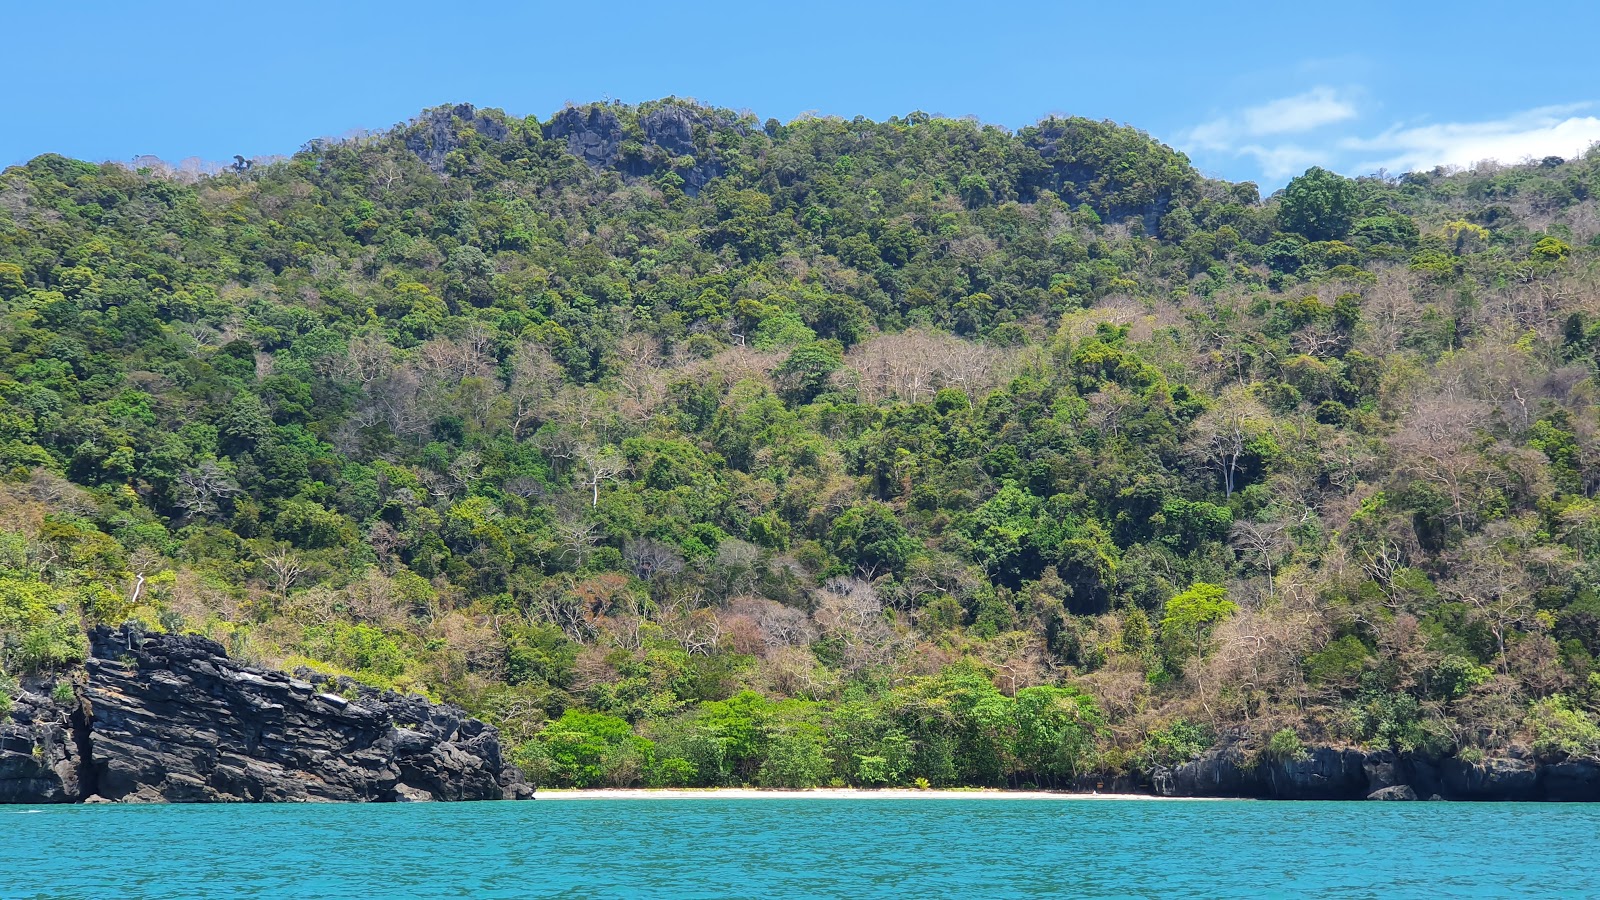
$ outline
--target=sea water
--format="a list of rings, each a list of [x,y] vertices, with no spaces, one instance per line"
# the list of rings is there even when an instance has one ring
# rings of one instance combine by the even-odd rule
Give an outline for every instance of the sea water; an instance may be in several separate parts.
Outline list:
[[[0,807],[0,898],[400,898],[1161,897],[1600,897],[1600,806],[1430,803],[1322,803],[960,799],[940,800],[795,799],[541,800],[526,803]]]

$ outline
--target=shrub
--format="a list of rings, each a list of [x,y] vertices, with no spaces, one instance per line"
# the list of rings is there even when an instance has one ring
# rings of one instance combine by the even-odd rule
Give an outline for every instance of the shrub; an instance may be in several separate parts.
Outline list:
[[[1571,703],[1567,698],[1558,695],[1534,704],[1525,724],[1533,735],[1533,748],[1537,754],[1547,756],[1589,756],[1600,754],[1600,727],[1591,716]]]
[[[582,788],[604,785],[625,786],[639,780],[653,768],[655,744],[634,734],[631,727],[624,719],[600,713],[583,712],[570,709],[543,730],[538,738],[548,765],[544,772],[553,783]],[[538,752],[530,749],[524,755],[530,767],[537,769],[540,763]]]
[[[307,628],[299,649],[308,656],[362,673],[372,673],[383,679],[393,679],[405,673],[408,655],[391,636],[381,629],[362,624],[352,625],[341,621]]]
[[[695,783],[698,773],[696,765],[683,757],[669,757],[664,759],[659,759],[647,775],[648,784],[653,787],[672,787],[689,786]]]
[[[43,583],[0,579],[0,663],[16,671],[39,672],[62,668],[81,662],[86,656],[86,642],[72,605],[65,593]]]
[[[831,773],[831,764],[823,747],[821,732],[813,726],[800,725],[774,735],[769,745],[767,755],[757,774],[757,782],[764,787],[800,788],[826,784]]]
[[[1149,768],[1154,765],[1175,765],[1190,761],[1198,757],[1214,743],[1214,734],[1205,726],[1192,723],[1184,719],[1177,719],[1163,728],[1149,733],[1141,747],[1136,760],[1140,768]]]
[[[1280,763],[1298,761],[1306,756],[1306,748],[1298,735],[1293,729],[1286,728],[1273,733],[1260,753],[1264,760]]]

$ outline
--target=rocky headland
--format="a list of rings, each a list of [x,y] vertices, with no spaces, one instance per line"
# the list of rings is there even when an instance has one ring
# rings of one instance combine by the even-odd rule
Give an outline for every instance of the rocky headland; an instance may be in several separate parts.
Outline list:
[[[0,731],[0,803],[489,800],[530,798],[533,792],[503,755],[498,732],[454,706],[303,672],[301,677],[255,668],[229,658],[219,643],[200,637],[147,633],[127,625],[117,630],[99,626],[90,632],[90,655],[83,669],[68,676],[24,680]]]

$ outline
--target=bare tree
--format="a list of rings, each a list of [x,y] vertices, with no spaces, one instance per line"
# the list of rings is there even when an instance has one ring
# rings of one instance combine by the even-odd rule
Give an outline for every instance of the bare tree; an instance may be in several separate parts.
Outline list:
[[[943,387],[957,387],[975,398],[999,382],[1008,361],[1007,353],[991,347],[957,338],[913,329],[904,332],[879,336],[852,349],[846,360],[848,367],[856,373],[858,386],[864,397],[873,402],[894,398],[914,403],[926,401]]]
[[[239,493],[239,486],[215,460],[205,460],[189,471],[179,475],[176,502],[190,519],[206,518],[219,513],[221,502]]]
[[[646,581],[669,577],[683,571],[684,563],[682,555],[670,545],[646,538],[628,540],[623,546],[623,558],[630,571],[639,579]]]
[[[1506,523],[1496,523],[1485,534],[1476,535],[1465,544],[1445,588],[1446,593],[1469,607],[1475,619],[1484,623],[1496,639],[1498,658],[1502,671],[1506,671],[1506,640],[1508,633],[1533,621],[1536,610],[1532,601],[1533,589],[1527,570],[1507,552]]]
[[[344,357],[343,375],[366,386],[386,376],[394,370],[394,348],[380,336],[372,334],[363,334],[351,339]]]
[[[1468,446],[1485,423],[1488,410],[1486,405],[1475,400],[1434,397],[1419,403],[1391,443],[1400,466],[1412,476],[1439,485],[1450,498],[1453,515],[1459,528],[1466,528],[1473,478],[1482,471],[1483,461]]]
[[[540,431],[535,437],[534,444],[550,463],[554,474],[560,476],[563,463],[578,454],[579,446],[576,436],[565,428],[551,427]]]
[[[1187,448],[1193,457],[1220,475],[1227,496],[1231,498],[1236,486],[1236,478],[1243,470],[1242,461],[1249,450],[1249,443],[1266,431],[1270,421],[1266,410],[1243,390],[1231,389],[1224,392],[1215,405],[1200,416],[1193,425]]]
[[[615,482],[626,469],[626,461],[618,454],[613,451],[593,448],[586,448],[579,451],[579,457],[582,462],[583,475],[580,484],[591,490],[591,507],[598,506],[599,486],[605,482]]]
[[[730,608],[733,613],[749,617],[755,622],[761,634],[761,639],[769,652],[789,647],[806,646],[816,639],[817,633],[805,611],[762,598],[746,597],[735,601]]]
[[[1236,548],[1259,559],[1267,574],[1269,596],[1276,594],[1273,580],[1276,559],[1291,543],[1285,522],[1260,523],[1248,521],[1235,522],[1229,537]]]
[[[285,542],[278,542],[270,550],[259,553],[257,558],[266,573],[274,591],[282,598],[286,597],[290,589],[306,573],[306,567],[299,555]]]
[[[593,551],[599,539],[600,527],[598,523],[592,521],[573,511],[564,511],[558,514],[555,528],[561,540],[563,557],[572,557],[577,565],[582,565]]]
[[[859,579],[834,578],[817,593],[817,607],[814,618],[823,631],[839,639],[844,647],[842,666],[852,674],[891,661],[896,649],[895,633],[888,623],[882,602],[871,585]]]
[[[537,344],[526,343],[519,346],[513,357],[507,396],[510,402],[513,436],[520,439],[525,430],[537,427],[548,415],[550,405],[561,383],[561,368],[546,350]]]

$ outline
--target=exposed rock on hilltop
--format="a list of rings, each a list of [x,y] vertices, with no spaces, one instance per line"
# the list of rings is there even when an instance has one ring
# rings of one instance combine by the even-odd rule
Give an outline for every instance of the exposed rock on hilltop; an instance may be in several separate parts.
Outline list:
[[[698,107],[668,104],[638,115],[635,135],[630,135],[626,123],[612,110],[598,105],[568,108],[557,114],[543,130],[546,139],[565,139],[570,152],[595,169],[611,167],[632,178],[648,177],[670,168],[684,180],[684,190],[692,196],[712,180],[725,173],[725,166],[703,142],[713,129],[728,129],[743,133],[739,123],[725,121]],[[686,158],[693,161],[691,165],[680,165]],[[696,128],[702,133],[697,141]]]
[[[503,759],[497,731],[454,707],[313,675],[307,680],[249,667],[228,658],[220,645],[204,638],[143,634],[127,626],[92,630],[86,680],[76,688],[77,709],[25,690],[9,724],[0,727],[0,802],[71,802],[95,797],[138,802],[483,800],[528,798],[533,792]]]
[[[405,146],[436,173],[443,173],[446,155],[460,146],[460,127],[470,127],[491,140],[504,140],[510,131],[503,120],[485,114],[470,104],[459,104],[454,106],[443,106],[430,110],[417,120],[414,127],[404,136]]]

